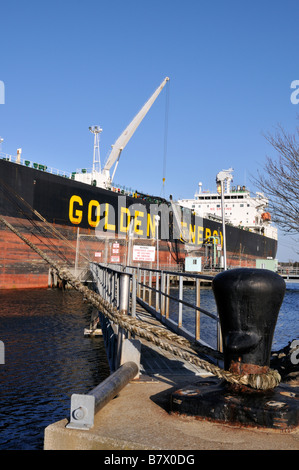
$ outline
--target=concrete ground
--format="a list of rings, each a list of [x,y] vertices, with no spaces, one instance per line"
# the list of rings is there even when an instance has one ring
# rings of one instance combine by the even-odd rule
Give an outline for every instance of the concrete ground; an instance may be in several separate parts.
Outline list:
[[[207,376],[204,370],[199,370],[172,357],[161,357],[159,351],[149,345],[143,344],[143,356],[144,364],[149,359],[146,369],[140,380],[131,382],[110,402],[96,414],[93,428],[89,430],[76,430],[66,428],[67,418],[49,426],[45,429],[44,450],[179,450],[183,451],[194,450],[299,450],[299,428],[288,430],[279,430],[267,428],[248,427],[212,422],[207,420],[170,413],[170,397],[171,393],[203,376]]]

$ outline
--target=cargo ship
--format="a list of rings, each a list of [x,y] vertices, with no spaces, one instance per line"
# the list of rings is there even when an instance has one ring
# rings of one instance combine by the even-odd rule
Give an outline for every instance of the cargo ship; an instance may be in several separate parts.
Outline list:
[[[226,208],[221,219],[218,207],[224,207],[220,192],[210,193],[198,192],[194,198],[175,201],[171,195],[168,199],[141,193],[125,186],[116,186],[113,182],[116,169],[122,151],[167,82],[167,77],[142,108],[112,147],[111,153],[102,169],[100,160],[99,139],[102,130],[98,125],[89,128],[94,137],[93,167],[90,171],[84,168],[71,173],[51,169],[43,162],[36,162],[22,158],[21,148],[15,156],[0,153],[0,215],[54,260],[74,269],[77,275],[82,274],[90,261],[118,265],[135,265],[172,270],[185,270],[186,258],[194,262],[201,261],[198,271],[205,269],[223,269],[223,256],[228,268],[237,266],[254,267],[257,259],[275,258],[277,247],[277,233],[266,210],[267,200],[260,195],[253,199],[245,188],[231,188],[222,189]],[[4,225],[0,223],[0,289],[25,288],[44,288],[49,286],[49,265]],[[236,223],[236,218],[244,214],[244,218]],[[112,177],[110,172],[114,165]]]

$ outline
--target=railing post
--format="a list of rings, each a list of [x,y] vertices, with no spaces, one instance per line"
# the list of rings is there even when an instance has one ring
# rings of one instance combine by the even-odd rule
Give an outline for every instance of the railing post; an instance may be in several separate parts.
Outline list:
[[[150,271],[149,276],[149,296],[148,303],[150,307],[152,304],[152,289],[151,291],[152,285],[152,271]]]
[[[121,313],[125,313],[126,314],[128,313],[129,305],[129,301],[130,281],[130,275],[126,273],[122,273],[120,276],[120,296],[119,309]]]
[[[134,340],[134,334],[129,333],[125,333],[123,329],[119,327],[118,334],[117,347],[116,368],[129,360],[135,361],[139,368],[140,362],[141,344],[139,340]],[[125,314],[129,314],[130,287],[130,283],[131,275],[127,273],[121,273],[120,276],[119,286],[120,294],[119,309],[120,313]],[[135,317],[136,295],[136,280],[134,274],[132,277],[132,313]]]
[[[180,301],[179,303],[178,321],[178,327],[181,328],[182,326],[182,315],[183,305]],[[179,276],[179,300],[183,300],[183,276]]]
[[[159,291],[158,293],[159,289],[159,273],[160,272],[156,271],[156,310],[158,313],[159,309]]]
[[[167,274],[166,277],[166,292],[168,296],[169,296],[170,292],[170,274]],[[169,297],[167,297],[166,298],[166,308],[165,315],[168,320],[169,317]]]
[[[119,309],[120,313],[124,314],[128,314],[129,304],[129,286],[130,278],[129,274],[121,273],[119,281]],[[117,346],[117,350],[115,360],[115,370],[120,366],[123,346],[125,340],[127,335],[124,329],[119,326],[118,325]]]
[[[146,293],[146,286],[145,288],[146,280],[146,271],[147,270],[143,269],[143,279],[142,283],[143,281],[142,292],[142,297],[143,301],[145,301]]]
[[[137,287],[136,283],[137,284],[136,276],[133,272],[132,277],[132,295],[131,293],[132,298],[131,303],[132,301],[131,312],[132,317],[136,317],[136,301]]]
[[[163,271],[161,271],[161,285],[160,296],[161,314],[164,318],[165,314],[165,279],[165,275]]]
[[[195,312],[195,339],[198,340],[200,339],[200,312],[201,311],[197,310]],[[200,279],[197,278],[196,281],[196,307],[200,308]]]
[[[141,280],[140,269],[141,268],[137,267],[137,296],[140,297],[140,284]]]

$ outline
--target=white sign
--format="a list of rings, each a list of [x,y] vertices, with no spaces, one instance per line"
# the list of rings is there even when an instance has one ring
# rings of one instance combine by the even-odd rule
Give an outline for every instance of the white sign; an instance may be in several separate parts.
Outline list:
[[[150,262],[155,261],[155,247],[151,246],[137,246],[137,245],[133,247],[133,261],[146,261]]]
[[[120,263],[120,257],[118,256],[111,256],[111,263]]]
[[[101,252],[95,252],[95,257],[101,258],[102,254]]]

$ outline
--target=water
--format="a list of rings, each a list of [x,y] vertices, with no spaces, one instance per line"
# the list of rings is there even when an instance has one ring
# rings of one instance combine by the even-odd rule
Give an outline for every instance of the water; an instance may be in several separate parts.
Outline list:
[[[84,328],[88,327],[92,308],[82,301],[82,295],[73,291],[47,290],[18,290],[16,291],[0,291],[0,340],[5,344],[5,365],[0,364],[0,450],[39,450],[43,448],[44,430],[48,425],[65,418],[69,416],[71,393],[86,393],[98,384],[110,374],[102,338],[88,338],[83,335]],[[299,284],[288,284],[286,294],[279,315],[273,342],[273,349],[277,350],[283,347],[291,340],[299,337],[298,313],[299,309]],[[201,315],[201,336],[203,340],[216,347],[216,322]],[[215,302],[211,289],[201,289],[201,307],[216,314]],[[194,332],[194,310],[185,308],[182,325]],[[184,299],[194,303],[194,289],[188,288],[184,290]],[[171,311],[176,310],[171,305]]]
[[[295,339],[299,339],[299,283],[286,283],[286,293],[279,313],[274,335],[273,344],[273,350],[278,350],[282,348],[287,345],[290,340]]]
[[[43,448],[44,428],[50,424],[69,416],[71,393],[86,393],[100,383],[109,373],[102,337],[90,338],[83,336],[84,328],[89,326],[91,307],[82,301],[82,295],[73,291],[47,290],[18,290],[16,291],[0,291],[0,338],[5,346],[5,365],[0,364],[0,449],[21,450],[38,450]]]

